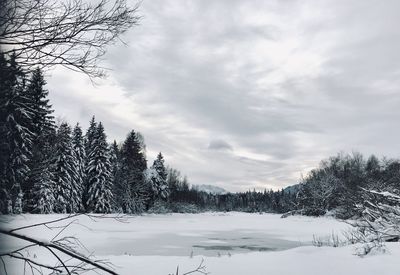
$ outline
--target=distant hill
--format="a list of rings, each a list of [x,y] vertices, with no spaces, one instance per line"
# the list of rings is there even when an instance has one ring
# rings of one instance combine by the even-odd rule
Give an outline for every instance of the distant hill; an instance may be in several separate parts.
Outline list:
[[[297,193],[300,189],[300,184],[296,184],[289,186],[283,189],[283,192],[286,193]]]
[[[203,184],[201,185],[194,185],[193,188],[199,191],[208,192],[206,193],[215,194],[224,194],[229,193],[226,190],[220,187],[212,185],[207,185]]]

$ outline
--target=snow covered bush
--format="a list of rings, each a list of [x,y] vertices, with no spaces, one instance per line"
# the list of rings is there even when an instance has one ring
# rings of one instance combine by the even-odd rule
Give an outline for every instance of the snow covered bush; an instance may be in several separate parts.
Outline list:
[[[393,192],[399,192],[393,189],[392,192],[386,191],[364,190],[365,200],[363,205],[358,205],[357,207],[362,209],[362,218],[359,220],[352,224],[357,228],[357,232],[353,234],[353,238],[365,245],[357,252],[360,254],[368,254],[374,249],[382,249],[385,242],[398,242],[400,239],[400,195]]]

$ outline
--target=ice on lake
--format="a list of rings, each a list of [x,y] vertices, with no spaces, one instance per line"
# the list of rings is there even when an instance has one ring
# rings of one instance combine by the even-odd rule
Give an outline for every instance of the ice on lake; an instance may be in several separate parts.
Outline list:
[[[234,231],[223,231],[205,232],[193,234],[166,233],[154,235],[147,238],[131,239],[112,237],[91,247],[97,255],[120,255],[124,254],[137,256],[148,255],[175,256],[186,256],[190,255],[194,256],[198,255],[211,256],[231,255],[233,254],[260,251],[264,252],[284,250],[300,246],[305,244],[298,241],[292,241],[277,238],[268,234],[255,231],[251,232],[247,231],[236,230]]]
[[[125,221],[116,220],[112,215],[99,215],[98,219],[85,216],[74,217],[72,224],[59,235],[60,227],[52,228],[39,226],[18,232],[43,240],[72,236],[78,238],[85,247],[81,252],[86,255],[95,255],[96,259],[110,261],[118,274],[125,275],[140,274],[155,275],[176,273],[178,266],[181,274],[193,270],[203,259],[208,271],[212,274],[227,274],[232,275],[255,274],[303,275],[316,274],[332,275],[343,274],[356,274],[373,275],[377,274],[398,275],[400,248],[397,243],[387,243],[387,253],[360,258],[354,254],[355,246],[329,247],[315,247],[309,245],[315,236],[321,237],[335,235],[339,236],[350,229],[350,225],[329,217],[321,217],[317,218],[293,216],[283,219],[279,215],[271,214],[239,213],[235,212],[225,213],[208,212],[197,214],[177,214],[128,216]],[[29,215],[5,216],[0,217],[0,224],[6,228],[15,228],[30,224],[58,219],[64,215]],[[58,260],[50,256],[47,250],[32,246],[29,251],[36,261],[42,261],[51,264],[56,264]],[[5,242],[0,239],[0,251],[11,251],[25,244],[9,240]],[[10,269],[9,274],[23,274],[23,266],[18,261],[7,258]]]
[[[85,247],[83,253],[89,253],[100,256],[121,256],[125,255],[138,256],[195,256],[199,255],[211,257],[227,255],[244,254],[252,252],[263,252],[267,253],[286,250],[306,245],[310,245],[314,234],[321,237],[325,234],[332,234],[333,230],[339,233],[349,225],[331,219],[323,219],[304,217],[293,217],[281,220],[280,215],[230,212],[232,213],[218,213],[210,212],[198,214],[178,214],[156,215],[126,216],[126,220],[113,219],[115,215],[101,216],[97,219],[81,216],[74,218],[74,222],[57,237],[73,236],[79,239]],[[8,221],[3,223],[10,227],[16,227],[60,218],[61,215],[28,215],[5,217]],[[41,226],[29,230],[29,234],[41,238],[51,239],[57,236],[59,230],[51,229]],[[11,249],[18,244],[14,242],[3,242]]]

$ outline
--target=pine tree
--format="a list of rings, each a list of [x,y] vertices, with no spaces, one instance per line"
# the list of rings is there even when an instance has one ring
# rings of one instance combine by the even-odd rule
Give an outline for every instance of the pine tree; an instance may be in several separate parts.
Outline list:
[[[93,115],[86,133],[84,141],[85,153],[85,161],[84,166],[85,175],[83,185],[83,194],[82,198],[83,206],[86,210],[87,206],[88,190],[89,184],[88,180],[87,170],[89,166],[88,161],[88,157],[93,150],[94,138],[97,128],[97,124],[95,120],[95,115],[94,117]]]
[[[42,72],[38,67],[32,74],[29,84],[26,91],[27,95],[30,99],[31,108],[33,113],[31,121],[32,128],[31,130],[35,135],[38,140],[41,135],[44,136],[54,134],[55,126],[53,112],[52,107],[49,103],[49,99],[47,98],[49,93],[44,87],[46,83]]]
[[[160,151],[153,163],[153,167],[157,172],[163,181],[166,181],[167,179],[167,173],[164,162],[164,158],[161,152]]]
[[[111,167],[108,150],[108,146],[104,129],[101,123],[99,123],[93,138],[92,148],[88,156],[88,165],[86,169],[88,183],[87,204],[87,211],[98,213],[110,213],[112,209],[112,180]]]
[[[8,163],[9,156],[10,152],[10,145],[7,136],[7,118],[8,114],[6,106],[8,105],[8,98],[10,95],[10,91],[12,88],[12,82],[11,80],[14,76],[10,70],[9,65],[2,52],[0,52],[0,213],[8,213],[12,212],[12,208],[11,201],[10,192],[6,178]]]
[[[142,148],[140,140],[137,137],[136,133],[132,130],[128,135],[122,146],[120,153],[121,159],[121,166],[116,181],[117,186],[115,186],[116,202],[123,212],[129,213],[142,212],[147,206],[147,198],[149,191],[149,186],[146,185],[145,177],[144,173],[147,167],[147,163]]]
[[[116,192],[117,194],[116,186],[118,186],[117,182],[120,169],[121,165],[120,154],[120,150],[118,145],[116,141],[114,139],[114,142],[110,145],[109,149],[110,159],[111,170],[112,178],[112,184],[113,188],[112,191],[115,197]],[[118,209],[118,206],[115,200],[113,200],[113,209]]]
[[[55,212],[60,213],[71,213],[79,211],[80,203],[76,184],[77,174],[76,175],[77,167],[75,153],[73,149],[70,126],[66,123],[62,123],[57,132],[56,156],[55,163]]]
[[[82,201],[83,197],[83,192],[85,176],[85,167],[86,155],[83,136],[81,127],[77,123],[73,130],[72,141],[72,145],[74,150],[76,161],[76,183],[77,195],[78,197],[76,203],[79,204],[79,208],[76,209],[76,211],[83,210],[83,205]]]
[[[161,199],[166,201],[169,197],[170,192],[169,191],[169,187],[167,181],[167,174],[166,169],[164,163],[164,159],[161,153],[161,151],[157,156],[157,158],[155,159],[151,168],[147,170],[147,179],[149,182],[151,186],[153,201]]]
[[[121,165],[120,162],[120,150],[116,141],[114,139],[114,141],[110,146],[109,150],[110,154],[110,161],[112,168],[112,172],[114,177],[116,176]]]
[[[34,206],[38,202],[32,201],[34,193],[33,190],[34,186],[42,185],[42,169],[50,164],[50,160],[53,158],[53,145],[55,138],[55,125],[54,118],[52,115],[53,111],[47,97],[49,92],[44,87],[46,83],[40,69],[36,69],[32,74],[29,84],[26,90],[26,95],[29,99],[30,109],[32,113],[32,117],[30,125],[34,138],[32,144],[32,155],[29,162],[30,172],[28,176],[28,179],[23,187],[24,194],[25,208],[26,211],[31,211]],[[51,172],[49,171],[44,173],[46,174]],[[47,180],[51,182],[51,178]]]
[[[29,171],[28,162],[30,156],[32,141],[34,136],[30,129],[30,122],[32,117],[32,113],[29,107],[29,102],[24,93],[25,87],[25,76],[16,62],[14,56],[8,61],[4,58],[3,54],[0,54],[0,73],[1,77],[0,82],[0,113],[1,159],[1,184],[1,199],[2,203],[0,211],[5,213],[9,212],[18,213],[22,213],[22,192],[21,183],[25,182]]]
[[[95,120],[95,116],[92,116],[90,123],[85,136],[85,148],[86,156],[88,156],[90,152],[92,146],[93,140],[94,142],[94,137],[96,134],[97,128],[97,124]]]
[[[34,213],[45,214],[52,213],[54,209],[55,201],[54,193],[55,191],[55,183],[53,179],[53,175],[50,170],[50,168],[46,165],[42,165],[44,166],[39,167],[38,172],[34,174],[33,180],[34,184],[32,191],[31,210]]]

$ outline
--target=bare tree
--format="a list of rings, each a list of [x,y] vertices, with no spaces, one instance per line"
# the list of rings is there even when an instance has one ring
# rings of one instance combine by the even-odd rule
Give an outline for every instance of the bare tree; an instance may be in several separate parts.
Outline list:
[[[116,42],[122,42],[121,35],[134,25],[138,24],[140,17],[137,13],[139,5],[128,7],[125,0],[103,0],[83,2],[82,0],[0,0],[0,50],[7,54],[15,54],[20,65],[27,70],[39,66],[43,68],[61,65],[70,69],[84,73],[91,77],[99,77],[104,76],[104,69],[99,66],[98,62],[100,57],[104,55],[107,46]]]

